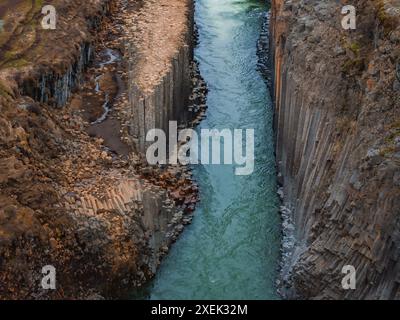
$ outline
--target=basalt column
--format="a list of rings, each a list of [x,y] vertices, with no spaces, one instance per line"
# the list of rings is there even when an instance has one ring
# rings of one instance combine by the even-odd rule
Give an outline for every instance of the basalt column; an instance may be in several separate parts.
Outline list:
[[[145,142],[146,134],[152,129],[162,129],[168,136],[169,132],[169,121],[177,121],[178,123],[184,124],[191,120],[191,114],[188,110],[189,101],[189,97],[191,93],[191,85],[190,72],[193,59],[193,3],[191,0],[183,1],[188,8],[186,13],[187,21],[185,26],[182,26],[181,35],[179,35],[179,43],[176,51],[171,51],[169,59],[166,63],[166,65],[161,67],[159,73],[145,79],[145,81],[135,81],[139,69],[139,74],[145,74],[150,71],[140,63],[141,58],[138,59],[137,51],[141,52],[141,43],[134,41],[132,45],[129,49],[130,58],[132,62],[129,69],[131,79],[129,96],[132,110],[132,122],[130,128],[130,132],[134,137],[135,145],[142,155],[145,154],[146,148],[149,144]],[[155,50],[159,50],[159,46],[163,44],[154,43]],[[157,63],[157,56],[155,51],[154,63]],[[152,58],[146,57],[146,61]]]
[[[288,257],[282,270],[285,285],[283,291],[289,297],[345,299],[378,298],[400,298],[400,169],[400,121],[399,117],[400,85],[400,22],[399,1],[352,1],[357,10],[357,29],[351,32],[341,27],[341,5],[333,1],[292,1],[274,0],[272,4],[271,34],[275,75],[274,80],[276,143],[277,160],[283,179],[284,205],[292,212],[294,244],[284,252]],[[352,266],[356,271],[356,290],[345,290],[342,286],[344,266]]]

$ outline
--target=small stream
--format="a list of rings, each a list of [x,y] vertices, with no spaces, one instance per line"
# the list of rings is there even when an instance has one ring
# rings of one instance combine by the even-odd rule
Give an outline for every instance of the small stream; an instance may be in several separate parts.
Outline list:
[[[104,55],[106,56],[106,60],[102,62],[99,63],[99,68],[101,72],[102,70],[105,66],[110,65],[120,60],[120,54],[114,50],[108,48],[104,50]],[[108,115],[111,110],[109,94],[108,92],[105,92],[105,101],[103,104],[103,114],[95,121],[91,123],[92,125],[97,124],[99,124],[106,120]],[[101,74],[95,77],[95,92],[98,93],[101,91],[100,85],[100,81],[103,76],[103,74]]]
[[[200,64],[200,70],[209,87],[207,118],[203,121],[198,129],[244,129],[251,128],[255,129],[255,172],[248,176],[236,176],[234,173],[235,165],[198,165],[193,167],[195,180],[199,183],[201,200],[198,206],[193,223],[184,232],[163,262],[155,279],[148,289],[148,298],[156,299],[278,299],[275,284],[279,262],[280,236],[279,200],[276,191],[276,179],[273,132],[273,108],[270,95],[264,80],[257,68],[259,60],[257,56],[257,46],[266,12],[270,8],[262,1],[214,0],[196,0],[196,21],[199,31],[199,45],[196,50],[195,55]]]

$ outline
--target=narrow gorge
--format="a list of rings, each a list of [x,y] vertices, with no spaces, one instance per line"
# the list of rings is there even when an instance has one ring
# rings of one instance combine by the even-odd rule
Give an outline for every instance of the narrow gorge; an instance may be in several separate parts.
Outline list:
[[[208,86],[207,105],[207,116],[197,128],[198,132],[205,128],[212,128],[220,131],[226,128],[245,129],[251,128],[255,130],[254,152],[255,162],[253,174],[243,176],[235,176],[235,164],[217,165],[193,165],[193,176],[199,185],[200,199],[192,225],[187,228],[163,263],[148,293],[151,299],[229,299],[277,299],[276,283],[279,258],[280,240],[279,201],[276,192],[276,177],[274,153],[273,124],[273,105],[261,71],[268,67],[260,64],[257,54],[257,45],[265,22],[268,4],[260,2],[227,0],[223,1],[204,0],[196,2],[195,19],[199,37],[199,44],[195,51],[195,57],[199,64],[201,73]],[[221,145],[228,144],[226,138]]]
[[[0,300],[17,299],[134,299],[167,300],[207,299],[214,300],[343,299],[400,299],[400,0],[268,0],[56,0],[52,1],[6,0],[0,2]],[[242,176],[235,174],[236,164],[228,161],[229,136],[220,136],[218,156],[227,164],[177,164],[158,161],[156,165],[149,165],[150,132],[156,129],[175,139],[174,125],[180,134],[191,128],[198,136],[204,130],[224,131],[254,130],[253,173]],[[341,24],[345,4],[356,7],[357,27],[346,31]],[[50,290],[43,287],[44,268],[56,269],[56,285]],[[356,287],[349,290],[342,284],[347,266],[355,270]],[[47,28],[45,16],[55,9],[56,28]],[[248,151],[247,138],[230,147]],[[214,139],[206,154],[214,151]],[[172,150],[171,140],[165,149]]]

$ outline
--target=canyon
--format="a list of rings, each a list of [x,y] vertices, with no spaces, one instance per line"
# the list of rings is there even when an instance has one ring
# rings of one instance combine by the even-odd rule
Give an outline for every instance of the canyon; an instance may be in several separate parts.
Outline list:
[[[174,0],[56,0],[51,2],[57,11],[57,27],[53,30],[42,30],[41,1],[5,0],[0,5],[0,236],[0,299],[103,299],[132,298],[132,291],[143,289],[149,298],[316,299],[400,299],[400,21],[400,0],[357,0],[351,1],[273,0],[269,3]],[[192,167],[176,164],[149,166],[144,155],[151,142],[146,140],[146,133],[159,128],[169,137],[171,120],[182,130],[225,125],[256,128],[255,173],[247,177],[235,177],[230,167]],[[345,31],[341,26],[341,8],[348,3],[357,7],[357,29]],[[42,268],[51,264],[57,271],[56,290],[41,290]],[[349,265],[356,269],[356,290],[342,288],[343,269]]]

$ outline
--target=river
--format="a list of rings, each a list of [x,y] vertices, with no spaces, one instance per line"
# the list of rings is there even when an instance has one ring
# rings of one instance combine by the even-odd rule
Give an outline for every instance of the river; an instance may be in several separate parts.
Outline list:
[[[276,192],[276,177],[274,153],[273,124],[273,108],[270,95],[263,78],[257,68],[257,42],[260,36],[267,5],[261,1],[211,0],[197,0],[195,17],[199,32],[199,44],[195,51],[195,56],[200,65],[200,70],[209,87],[207,117],[198,128],[217,129],[255,129],[255,172],[248,176],[235,176],[235,165],[197,165],[193,167],[195,180],[199,183],[201,200],[197,208],[192,225],[188,226],[163,262],[156,277],[148,289],[148,298],[156,299],[278,299],[275,283],[279,261],[280,235],[279,201]]]

